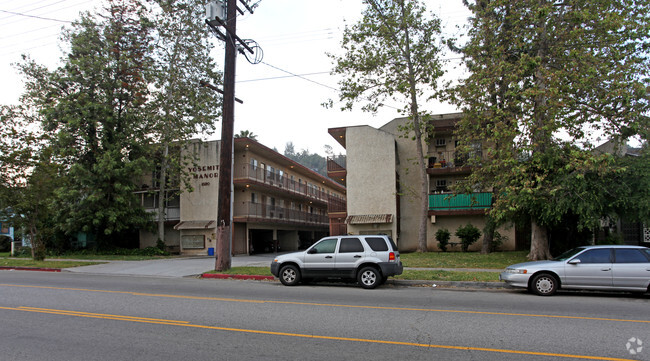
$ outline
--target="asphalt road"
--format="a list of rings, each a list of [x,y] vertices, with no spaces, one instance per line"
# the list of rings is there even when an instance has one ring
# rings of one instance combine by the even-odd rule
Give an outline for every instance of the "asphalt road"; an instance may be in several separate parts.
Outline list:
[[[365,290],[351,284],[326,284],[286,287],[276,282],[205,280],[192,278],[140,277],[19,271],[2,271],[0,277],[0,360],[347,360],[562,360],[581,359],[604,360],[650,360],[650,297],[625,294],[593,293],[563,293],[553,297],[537,297],[522,291],[465,291],[418,287],[384,286],[374,290]],[[628,344],[631,338],[639,339],[647,345]],[[627,348],[640,351],[633,356]]]

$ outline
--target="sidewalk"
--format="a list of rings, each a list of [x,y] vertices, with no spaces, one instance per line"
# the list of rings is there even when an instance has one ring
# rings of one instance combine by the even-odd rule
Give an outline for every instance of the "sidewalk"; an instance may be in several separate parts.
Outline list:
[[[259,276],[215,274],[202,275],[203,273],[215,268],[215,257],[184,257],[139,261],[100,261],[107,262],[102,264],[60,269],[60,271],[83,274],[93,274],[154,277],[197,277],[227,279],[260,280],[270,281],[277,280],[272,276]],[[498,282],[437,281],[421,280],[397,280],[392,278],[387,281],[387,285],[414,287],[449,288],[482,289],[503,289],[508,287],[504,283]],[[262,254],[247,256],[234,256],[231,260],[232,267],[268,267],[277,254]],[[425,268],[414,268],[406,267],[410,270],[434,270],[480,272],[500,272],[500,270],[491,269]],[[54,269],[30,269],[29,270],[51,271]]]

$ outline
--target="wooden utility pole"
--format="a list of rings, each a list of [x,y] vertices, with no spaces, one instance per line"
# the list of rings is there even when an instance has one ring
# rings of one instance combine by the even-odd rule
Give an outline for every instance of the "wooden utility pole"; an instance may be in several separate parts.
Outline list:
[[[215,270],[222,271],[231,269],[231,246],[232,242],[231,213],[232,169],[232,164],[234,121],[235,81],[236,53],[236,34],[237,0],[227,0],[226,9],[225,30],[225,54],[222,123],[222,129],[220,150],[217,221],[217,249],[215,263]]]

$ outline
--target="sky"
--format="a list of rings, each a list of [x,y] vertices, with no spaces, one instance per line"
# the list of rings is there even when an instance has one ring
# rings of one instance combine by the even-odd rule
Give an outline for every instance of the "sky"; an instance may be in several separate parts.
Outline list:
[[[253,14],[247,13],[237,19],[237,33],[241,39],[254,39],[263,50],[264,56],[261,63],[253,65],[239,54],[236,69],[236,97],[242,100],[243,104],[236,103],[234,129],[236,134],[245,129],[256,135],[259,142],[282,153],[287,143],[292,141],[296,151],[306,150],[325,155],[325,145],[330,145],[337,155],[346,152],[328,133],[328,128],[361,125],[380,127],[394,118],[401,116],[395,108],[403,108],[399,103],[373,114],[360,111],[362,103],[357,104],[353,111],[342,111],[336,106],[332,109],[325,109],[321,104],[329,99],[338,100],[337,78],[329,74],[333,66],[326,53],[338,53],[345,23],[351,25],[360,19],[363,6],[361,0],[260,0]],[[53,69],[58,65],[62,55],[59,37],[62,27],[77,19],[79,12],[99,8],[102,0],[0,0],[0,78],[3,84],[0,88],[0,104],[16,104],[23,89],[22,79],[12,64],[20,61],[21,54],[27,54],[38,63]],[[427,9],[441,18],[446,35],[458,34],[457,26],[463,25],[469,13],[460,0],[424,0]],[[457,111],[453,106],[431,102],[426,109],[436,114],[447,113]],[[217,46],[213,53],[219,69],[223,70],[224,54],[222,45],[215,41]],[[197,135],[207,139],[219,139],[221,119],[213,136]],[[450,71],[458,62],[450,55]]]

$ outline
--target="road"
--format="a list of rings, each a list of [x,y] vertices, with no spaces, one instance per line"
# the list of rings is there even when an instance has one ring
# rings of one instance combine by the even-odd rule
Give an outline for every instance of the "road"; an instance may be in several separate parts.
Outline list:
[[[0,360],[369,360],[565,360],[580,359],[603,360],[650,360],[650,297],[603,293],[562,293],[553,297],[539,297],[520,291],[477,291],[447,290],[428,287],[398,287],[387,285],[374,290],[365,290],[350,284],[324,284],[290,287],[271,282],[96,275],[18,271],[2,271],[0,275]],[[645,341],[645,345],[630,344],[637,355],[630,354],[627,345],[632,337]]]

